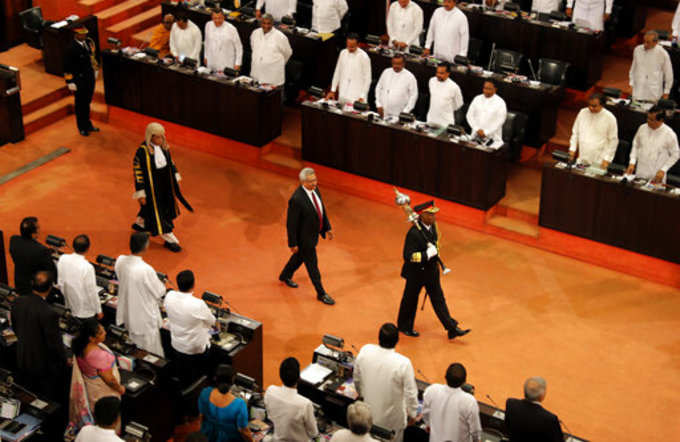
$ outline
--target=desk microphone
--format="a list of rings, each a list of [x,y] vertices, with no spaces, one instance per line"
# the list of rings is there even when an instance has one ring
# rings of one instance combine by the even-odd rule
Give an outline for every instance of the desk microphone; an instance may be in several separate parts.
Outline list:
[[[500,407],[498,405],[489,394],[486,394],[485,397],[491,401],[491,402],[496,408],[500,409]]]
[[[358,354],[359,352],[359,350],[354,344],[350,344],[352,349]]]
[[[534,80],[537,81],[538,81],[538,79],[535,71],[533,67],[533,65],[531,59],[528,59],[528,63]]]
[[[416,371],[426,382],[430,383],[429,379],[427,378],[421,370],[417,368]]]
[[[567,433],[572,434],[573,434],[564,422],[563,420],[559,419],[558,419],[560,424],[567,430]]]

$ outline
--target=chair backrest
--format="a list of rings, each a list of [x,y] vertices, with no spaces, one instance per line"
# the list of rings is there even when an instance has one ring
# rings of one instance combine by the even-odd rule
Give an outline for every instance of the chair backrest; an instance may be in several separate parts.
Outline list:
[[[544,58],[540,58],[537,74],[539,81],[558,86],[564,86],[566,79],[566,74],[570,64],[562,61]]]
[[[502,73],[515,73],[519,72],[520,67],[523,56],[521,53],[514,51],[503,49],[495,49],[492,54],[493,60],[491,68],[492,71]]]
[[[505,124],[503,126],[502,135],[504,142],[508,144],[510,149],[508,156],[511,161],[513,161],[519,158],[526,136],[526,129],[528,121],[528,116],[524,113],[513,111],[508,111]]]
[[[483,61],[484,41],[473,37],[470,37],[468,45],[468,58],[473,65],[482,65]]]
[[[426,119],[429,108],[430,96],[429,91],[425,90],[426,91],[420,91],[416,103],[412,112],[416,117],[420,121],[425,121]]]
[[[38,6],[19,12],[22,27],[28,30],[37,32],[41,31],[44,26],[44,21],[42,13],[41,7]]]
[[[508,110],[505,122],[502,129],[502,137],[504,142],[509,143],[513,140],[514,136],[515,128],[515,122],[517,114]]]
[[[629,163],[630,154],[632,146],[630,142],[625,140],[619,140],[615,156],[612,162],[627,167]]]
[[[470,133],[471,129],[467,121],[466,116],[469,105],[467,102],[462,107],[454,112],[454,119],[456,124],[465,128],[466,132]]]

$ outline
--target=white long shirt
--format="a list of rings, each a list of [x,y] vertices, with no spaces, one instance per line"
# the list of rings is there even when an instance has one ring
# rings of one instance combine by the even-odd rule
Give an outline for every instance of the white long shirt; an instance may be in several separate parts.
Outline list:
[[[341,20],[347,12],[349,8],[346,0],[313,0],[312,19],[312,29],[320,33],[332,33],[338,30],[341,26]]]
[[[468,20],[464,13],[459,9],[455,7],[448,11],[443,7],[440,7],[434,12],[430,21],[425,48],[431,48],[434,42],[433,56],[452,62],[453,62],[456,55],[467,56],[469,40]]]
[[[423,418],[425,423],[430,429],[430,442],[468,442],[477,441],[481,434],[481,425],[478,404],[473,396],[465,392],[460,388],[455,388],[440,384],[432,384],[425,389],[423,396]]]
[[[356,359],[354,367],[354,382],[357,390],[371,409],[374,424],[398,432],[404,429],[407,423],[407,417],[416,417],[418,406],[418,392],[413,368],[409,359],[392,349],[386,349],[374,344],[367,344],[362,347]]]
[[[329,442],[377,442],[377,440],[371,437],[370,432],[363,435],[357,435],[353,433],[348,429],[338,429],[332,436]]]
[[[678,36],[680,32],[680,2],[677,7],[672,21],[672,33],[673,37],[678,37]]]
[[[648,179],[653,178],[659,170],[663,171],[666,174],[671,167],[680,159],[680,150],[676,133],[670,127],[665,124],[654,130],[646,123],[640,126],[633,140],[633,145],[631,150],[629,164],[632,165],[637,164],[636,171],[636,176]]]
[[[472,135],[476,134],[479,129],[483,130],[486,137],[491,138],[496,142],[502,142],[502,129],[507,116],[507,108],[504,100],[496,94],[488,98],[481,93],[473,99],[467,112],[466,117],[469,124],[472,130]]]
[[[187,29],[181,29],[177,23],[173,24],[171,29],[169,43],[171,53],[174,57],[185,56],[196,60],[200,65],[200,53],[202,45],[202,37],[200,29],[190,20],[188,20]]]
[[[579,112],[573,126],[570,142],[570,151],[573,152],[578,149],[579,153],[579,159],[599,167],[603,160],[611,162],[615,156],[618,145],[618,131],[616,118],[611,112],[603,108],[600,112],[596,113],[591,112],[588,108],[584,108]]]
[[[167,314],[172,346],[175,350],[184,354],[192,355],[204,353],[210,344],[210,331],[216,320],[214,316],[204,301],[193,296],[193,294],[173,290],[168,292],[165,298],[164,305]]]
[[[406,43],[410,45],[420,46],[420,35],[423,29],[423,12],[421,7],[413,1],[410,1],[405,8],[401,7],[398,1],[394,1],[390,6],[386,24],[390,42],[397,41]]]
[[[292,49],[287,37],[280,31],[273,27],[266,35],[260,27],[252,32],[250,39],[252,51],[252,64],[250,76],[259,82],[279,86],[285,84],[285,66],[292,54]]]
[[[97,287],[94,267],[86,259],[84,256],[77,253],[61,255],[57,263],[58,285],[65,298],[66,307],[70,309],[73,316],[80,318],[90,318],[102,312],[101,305],[98,293],[101,290]]]
[[[159,279],[154,269],[139,256],[133,255],[122,255],[117,258],[115,265],[115,271],[119,281],[118,300],[116,315],[116,325],[124,324],[131,335],[151,335],[158,334],[162,323],[160,311],[160,301],[166,290],[164,285]]]
[[[297,6],[297,0],[257,0],[256,6],[256,10],[260,10],[265,6],[265,12],[272,15],[275,21],[280,22],[283,16],[292,16],[296,12]]]
[[[673,70],[669,54],[661,45],[657,44],[652,48],[646,51],[643,45],[639,45],[634,49],[633,60],[629,74],[629,82],[632,89],[633,99],[657,102],[664,94],[669,94],[674,81]]]
[[[272,385],[265,391],[264,400],[268,418],[274,423],[274,441],[280,442],[307,441],[319,435],[312,402],[308,399],[298,394],[297,389],[284,386],[278,386]]]
[[[432,77],[429,82],[430,100],[429,110],[427,116],[427,122],[436,124],[442,126],[447,126],[455,123],[454,112],[462,107],[464,103],[460,87],[452,80],[448,78],[444,81],[439,81],[437,77]]]
[[[375,92],[376,102],[376,107],[384,109],[385,116],[397,116],[403,112],[409,113],[415,106],[418,96],[418,89],[416,77],[405,68],[397,73],[392,68],[388,68],[383,71],[377,84]]]
[[[536,11],[542,13],[549,13],[556,10],[559,10],[559,6],[562,0],[533,0],[531,10]]]
[[[81,429],[76,437],[75,442],[125,442],[117,436],[114,429],[106,429],[93,425],[87,425]]]
[[[238,33],[235,27],[226,21],[218,28],[213,21],[208,21],[205,26],[205,36],[204,53],[207,60],[207,67],[213,71],[223,71],[225,67],[233,68],[242,64],[243,47]]]
[[[572,20],[575,23],[584,25],[596,31],[600,31],[604,30],[604,14],[611,14],[613,4],[613,0],[577,0],[574,8],[574,0],[567,0],[567,8],[573,8]]]
[[[346,103],[353,103],[361,98],[366,102],[371,82],[371,64],[370,59],[366,53],[358,47],[353,53],[347,49],[343,49],[338,58],[332,81],[331,90],[335,92],[339,91],[339,101]]]

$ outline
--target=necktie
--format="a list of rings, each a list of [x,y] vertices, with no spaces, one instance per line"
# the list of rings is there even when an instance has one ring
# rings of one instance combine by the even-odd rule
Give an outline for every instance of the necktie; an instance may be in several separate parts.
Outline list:
[[[312,191],[312,195],[314,204],[319,220],[319,231],[321,231],[323,227],[323,218],[318,200],[314,191]]]

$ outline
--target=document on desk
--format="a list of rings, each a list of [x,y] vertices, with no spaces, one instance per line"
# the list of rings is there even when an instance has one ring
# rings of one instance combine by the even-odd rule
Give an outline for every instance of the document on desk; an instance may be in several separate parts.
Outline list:
[[[332,370],[329,369],[317,363],[313,363],[308,366],[301,372],[300,377],[303,380],[311,384],[316,386],[320,384],[328,377],[332,374]]]

